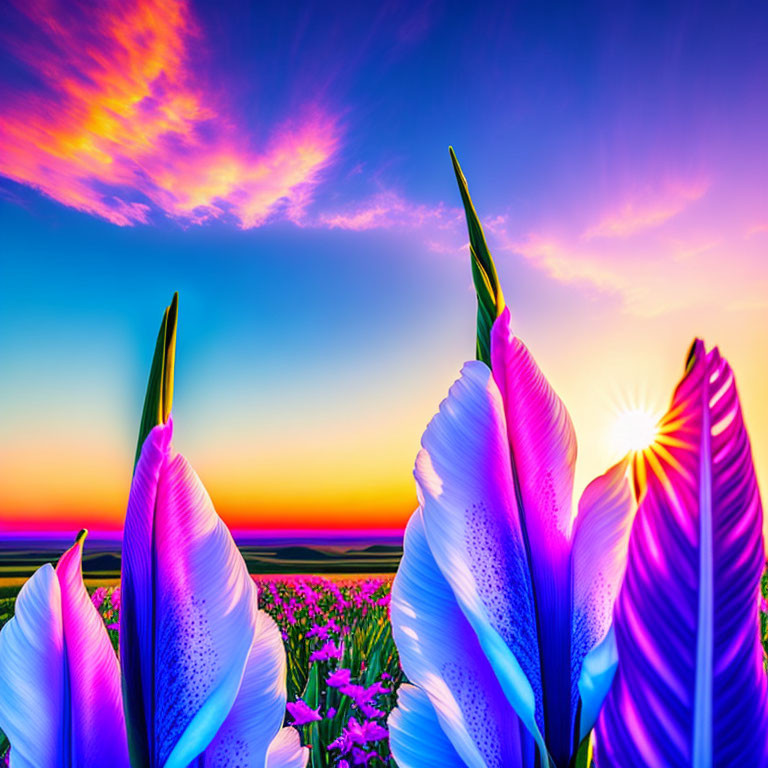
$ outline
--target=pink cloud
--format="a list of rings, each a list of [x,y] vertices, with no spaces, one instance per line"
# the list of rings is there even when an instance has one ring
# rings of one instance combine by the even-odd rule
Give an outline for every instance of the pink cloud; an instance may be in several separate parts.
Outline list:
[[[615,295],[625,312],[646,317],[704,307],[727,311],[768,311],[768,261],[765,249],[762,187],[757,181],[713,170],[690,178],[667,168],[655,179],[646,172],[642,193],[626,195],[617,190],[625,173],[617,173],[612,185],[597,184],[557,212],[543,211],[538,222],[523,222],[517,217],[484,215],[485,232],[503,271],[504,253],[520,256],[559,282],[580,284],[589,290]]]
[[[384,191],[359,203],[338,211],[320,214],[315,222],[317,226],[357,231],[364,231],[372,229],[407,228],[419,228],[427,226],[440,230],[449,230],[464,222],[461,209],[448,207],[443,202],[431,206],[410,201],[398,193],[391,191]]]
[[[666,182],[660,189],[647,191],[628,200],[617,210],[611,211],[583,233],[582,239],[626,237],[647,229],[657,227],[669,221],[686,209],[689,204],[702,198],[709,188],[709,182],[704,180]]]
[[[265,145],[255,149],[247,132],[219,104],[220,100],[195,69],[203,40],[186,0],[139,0],[126,6],[114,0],[93,4],[33,0],[18,6],[34,25],[35,34],[19,36],[7,44],[11,53],[40,81],[42,88],[19,90],[0,106],[0,174],[34,188],[64,204],[123,226],[148,222],[154,209],[187,224],[225,217],[244,228],[255,227],[275,216],[299,219],[340,142],[336,119],[309,104],[299,117],[275,127]]]
[[[603,292],[616,294],[628,312],[638,315],[653,316],[695,307],[714,307],[732,311],[768,309],[768,265],[757,239],[753,242],[735,232],[721,232],[717,236],[686,231],[663,236],[641,232],[621,240],[585,242],[579,237],[559,234],[531,233],[520,239],[500,238],[502,249],[518,253],[560,282],[588,284]]]

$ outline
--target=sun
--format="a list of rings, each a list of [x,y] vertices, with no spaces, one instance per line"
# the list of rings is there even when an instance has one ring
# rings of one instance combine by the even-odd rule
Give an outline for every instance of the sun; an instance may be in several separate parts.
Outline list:
[[[631,452],[639,452],[644,450],[655,442],[658,432],[658,416],[649,409],[645,409],[638,407],[632,407],[619,412],[618,416],[612,427],[612,440],[615,450],[622,455]]]

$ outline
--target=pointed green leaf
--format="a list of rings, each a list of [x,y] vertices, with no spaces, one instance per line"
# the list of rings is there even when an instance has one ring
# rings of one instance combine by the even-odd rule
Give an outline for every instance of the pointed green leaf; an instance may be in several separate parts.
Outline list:
[[[148,434],[156,426],[167,421],[172,408],[178,304],[178,293],[175,293],[171,303],[165,310],[158,335],[147,388],[139,432],[135,463],[138,462],[143,444]]]
[[[490,332],[495,319],[504,311],[505,303],[494,262],[487,245],[481,224],[469,194],[467,182],[452,147],[448,147],[466,215],[472,263],[472,274],[478,300],[476,358],[490,366]]]

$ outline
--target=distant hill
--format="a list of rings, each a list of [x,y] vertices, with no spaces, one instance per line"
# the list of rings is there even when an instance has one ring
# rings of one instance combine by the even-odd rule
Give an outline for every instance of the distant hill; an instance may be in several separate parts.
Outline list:
[[[378,544],[363,546],[334,546],[329,544],[272,546],[249,543],[239,547],[251,574],[324,573],[356,574],[367,573],[394,573],[402,554],[402,546]],[[69,544],[58,541],[46,542],[6,542],[0,541],[0,578],[28,577],[41,565],[47,562],[55,562]],[[121,561],[119,543],[88,540],[83,560],[83,569],[86,576],[93,577],[113,578],[119,576]]]

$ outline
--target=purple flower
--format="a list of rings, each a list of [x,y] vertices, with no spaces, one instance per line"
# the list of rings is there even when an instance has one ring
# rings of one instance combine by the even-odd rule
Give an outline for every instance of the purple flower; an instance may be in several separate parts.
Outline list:
[[[369,719],[381,717],[386,713],[372,705],[373,699],[377,696],[384,693],[388,693],[390,689],[384,687],[382,683],[377,681],[367,688],[360,685],[353,684],[344,686],[340,688],[341,693],[348,696],[353,699],[354,705]]]
[[[368,720],[360,723],[354,718],[350,718],[348,722],[347,729],[349,737],[354,743],[363,744],[373,741],[377,741],[388,737],[388,730],[376,722]]]
[[[371,719],[382,717],[385,715],[384,711],[377,708],[368,703],[364,702],[357,706],[360,711],[366,718]]]
[[[323,640],[327,640],[328,635],[327,631],[324,626],[321,626],[315,623],[313,623],[312,627],[307,631],[306,636],[307,638],[317,636]]]
[[[351,674],[350,670],[345,668],[341,668],[334,671],[327,676],[326,681],[327,685],[332,687],[341,688],[349,686]]]
[[[287,709],[293,720],[291,724],[295,726],[304,725],[314,721],[318,721],[322,719],[319,713],[319,707],[315,709],[310,708],[302,699],[297,699],[297,701],[292,703],[287,703]]]
[[[370,686],[366,690],[366,695],[370,698],[382,694],[388,693],[392,690],[385,687],[380,681],[376,681]]]
[[[366,751],[358,747],[353,747],[352,753],[354,764],[367,766],[371,759],[379,757],[378,753],[374,751]]]
[[[337,645],[332,641],[328,641],[318,650],[313,652],[310,656],[310,662],[315,661],[322,661],[329,660],[332,658],[341,659],[343,655],[343,643]]]
[[[109,596],[112,607],[116,610],[119,611],[121,607],[121,590],[120,586],[116,586],[112,591]]]
[[[346,728],[343,728],[341,735],[328,745],[327,750],[338,750],[343,753],[349,752],[352,746],[352,742],[349,733]]]
[[[333,719],[335,716],[337,712],[336,708],[332,707],[330,707],[327,711],[326,715],[327,719]]]

